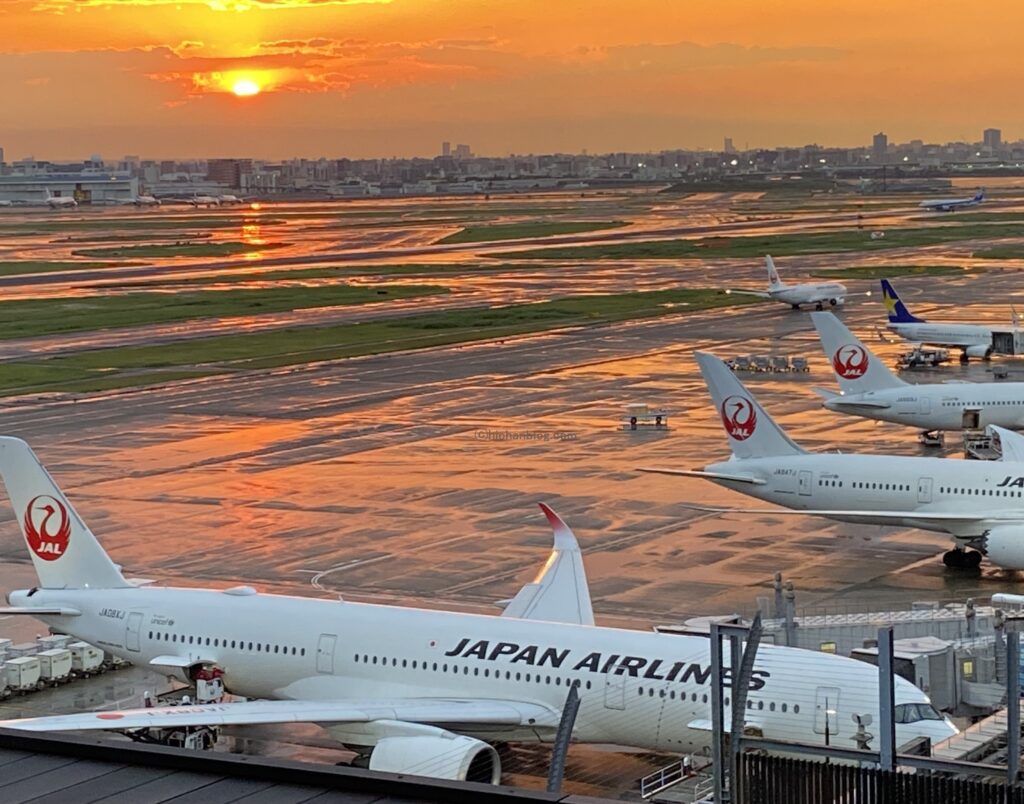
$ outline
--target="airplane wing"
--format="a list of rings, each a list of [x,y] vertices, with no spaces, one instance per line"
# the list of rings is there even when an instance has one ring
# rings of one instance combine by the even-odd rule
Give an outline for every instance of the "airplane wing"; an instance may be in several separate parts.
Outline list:
[[[52,607],[0,607],[0,616],[11,615],[20,615],[37,616],[41,615],[62,616],[80,616],[81,612],[77,609],[66,607]]]
[[[554,533],[554,547],[546,563],[534,581],[525,585],[507,605],[500,616],[505,617],[585,625],[594,625],[594,618],[586,575],[578,543],[572,531],[560,517],[547,505],[539,504]]]
[[[1001,460],[1005,462],[1024,462],[1024,437],[1020,434],[995,425],[989,425],[988,429],[999,437],[1002,453]]]
[[[151,727],[249,725],[300,722],[323,723],[366,723],[384,721],[458,728],[467,725],[514,728],[527,725],[543,728],[558,728],[560,713],[540,705],[526,702],[465,699],[409,699],[388,700],[334,700],[322,701],[269,700],[157,707],[82,713],[0,721],[0,727],[30,731],[125,730]]]
[[[637,471],[648,473],[700,478],[712,480],[724,480],[748,483],[754,485],[764,485],[767,481],[751,475],[746,475],[712,472],[697,470],[687,470],[651,467],[638,467]]]

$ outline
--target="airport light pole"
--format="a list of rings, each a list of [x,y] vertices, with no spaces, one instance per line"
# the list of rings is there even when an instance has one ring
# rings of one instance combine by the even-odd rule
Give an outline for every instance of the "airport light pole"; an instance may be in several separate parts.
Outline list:
[[[879,729],[880,747],[879,756],[881,770],[894,771],[896,767],[895,721],[894,643],[893,626],[886,626],[879,629],[877,635],[879,666]]]

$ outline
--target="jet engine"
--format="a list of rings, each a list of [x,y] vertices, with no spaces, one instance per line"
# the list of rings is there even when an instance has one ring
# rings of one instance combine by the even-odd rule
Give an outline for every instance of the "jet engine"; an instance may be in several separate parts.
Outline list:
[[[968,358],[981,359],[988,359],[991,355],[994,348],[990,345],[979,345],[966,346],[964,352]]]
[[[368,767],[372,770],[419,775],[435,778],[498,784],[500,780],[501,766],[499,756],[493,747],[477,739],[462,735],[451,734],[450,736],[409,736],[387,737],[378,740],[371,753]]]
[[[988,558],[994,563],[1003,568],[1015,570],[1024,569],[1024,528],[1012,525],[1000,525],[988,531],[985,537],[985,545]]]

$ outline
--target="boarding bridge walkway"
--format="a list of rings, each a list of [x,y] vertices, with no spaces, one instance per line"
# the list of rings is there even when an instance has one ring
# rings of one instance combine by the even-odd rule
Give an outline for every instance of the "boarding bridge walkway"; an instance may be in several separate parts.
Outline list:
[[[993,755],[1004,754],[1007,742],[1007,709],[1003,708],[989,716],[973,724],[959,733],[933,746],[931,756],[936,759],[957,761],[980,762],[990,762]],[[1024,700],[1018,703],[1022,712],[1022,722],[1024,722]]]

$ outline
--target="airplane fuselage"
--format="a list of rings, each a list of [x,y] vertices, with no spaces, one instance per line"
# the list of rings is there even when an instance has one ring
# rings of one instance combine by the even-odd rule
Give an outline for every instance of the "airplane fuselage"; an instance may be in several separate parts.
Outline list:
[[[763,486],[721,479],[713,481],[732,490],[795,510],[828,509],[850,511],[913,511],[923,513],[972,513],[1019,512],[1024,520],[1024,463],[876,455],[806,453],[798,455],[741,459],[737,458],[705,467],[708,472],[749,475],[765,481]],[[942,523],[908,517],[895,524],[891,519],[832,516],[836,520],[908,527],[948,533],[968,544],[984,535],[990,526],[981,519],[973,523]]]
[[[993,332],[991,328],[979,325],[918,322],[904,323],[890,322],[887,327],[906,340],[919,343],[941,346],[955,346],[959,347],[978,346],[991,347],[993,342]]]
[[[260,594],[245,590],[213,591],[149,587],[107,590],[43,590],[11,593],[13,606],[61,605],[81,612],[80,616],[40,616],[56,631],[68,633],[142,666],[161,656],[214,664],[222,668],[227,689],[243,696],[295,700],[464,698],[535,703],[551,710],[555,724],[571,684],[577,683],[582,702],[574,734],[576,740],[634,746],[654,750],[691,751],[710,745],[710,642],[702,638],[486,616]],[[829,721],[830,739],[846,741],[853,735],[852,713],[878,715],[877,669],[842,657],[768,645],[759,650],[750,687],[747,721],[760,727],[766,736],[784,740],[824,742],[826,709],[836,711]],[[554,727],[547,726],[458,730],[484,740],[549,741]],[[947,721],[935,719],[896,727],[902,739],[931,730],[937,740],[954,733]],[[363,725],[330,726],[334,737],[355,745],[374,745],[375,737]],[[897,703],[925,702],[924,694],[897,676]]]
[[[848,393],[825,401],[824,406],[830,410],[919,428],[923,430],[961,430],[964,426],[964,411],[978,410],[977,427],[982,428],[992,424],[1015,430],[1024,428],[1024,383],[951,383],[911,385],[862,393]]]
[[[798,285],[789,285],[774,289],[770,288],[767,292],[771,299],[796,306],[807,304],[842,304],[847,291],[844,285],[837,283],[807,283]]]

